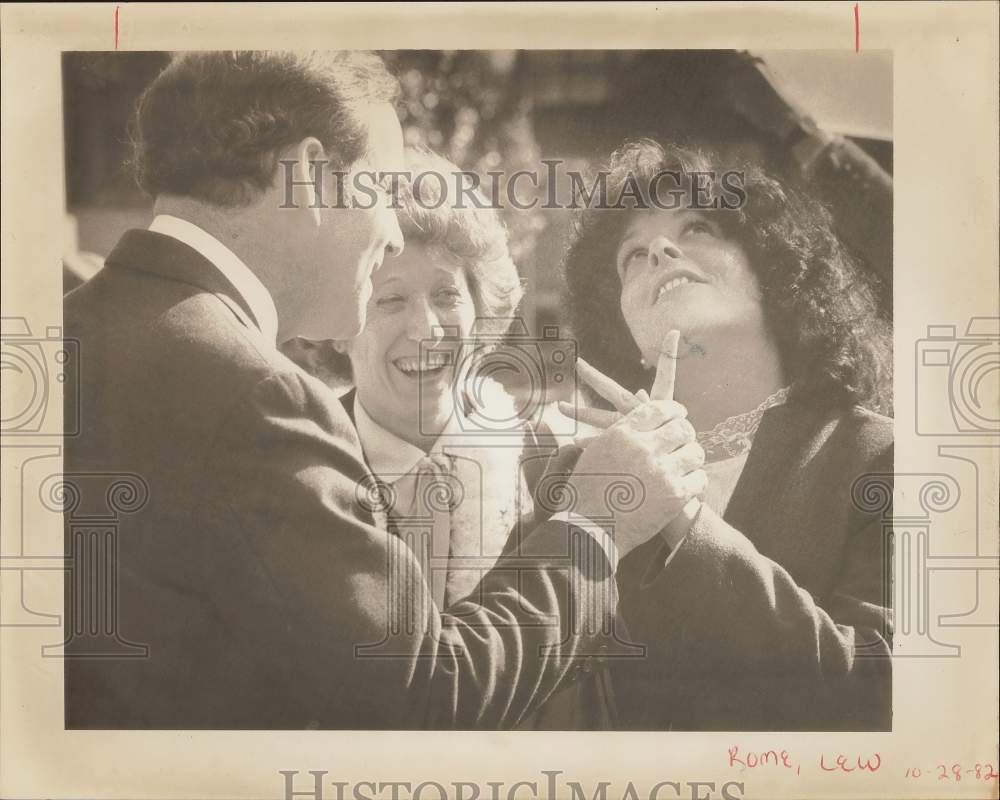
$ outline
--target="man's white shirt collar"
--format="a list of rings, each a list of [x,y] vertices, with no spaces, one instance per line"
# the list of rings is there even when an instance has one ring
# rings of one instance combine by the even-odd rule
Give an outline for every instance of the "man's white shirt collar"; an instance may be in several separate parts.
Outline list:
[[[224,244],[197,225],[172,215],[160,214],[155,217],[149,227],[150,231],[172,237],[194,249],[217,268],[233,285],[249,307],[263,335],[268,342],[276,344],[278,325],[277,313],[272,297],[264,285],[243,261]]]

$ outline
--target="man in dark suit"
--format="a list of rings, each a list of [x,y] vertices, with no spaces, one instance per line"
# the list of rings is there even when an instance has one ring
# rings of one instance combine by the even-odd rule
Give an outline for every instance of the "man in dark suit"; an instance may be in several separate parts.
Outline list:
[[[279,353],[275,344],[296,335],[322,339],[352,337],[362,328],[372,271],[404,246],[381,174],[402,169],[402,135],[392,105],[397,86],[377,57],[365,54],[243,53],[187,53],[167,67],[140,100],[135,133],[138,182],[157,199],[151,228],[126,232],[98,275],[66,297],[66,335],[81,341],[80,368],[66,394],[81,402],[81,434],[67,440],[67,473],[137,474],[149,488],[148,502],[121,523],[114,573],[117,585],[116,636],[149,647],[145,658],[85,658],[73,620],[76,603],[99,588],[78,563],[67,598],[66,722],[71,728],[378,728],[514,726],[562,685],[588,671],[591,658],[614,644],[617,558],[652,536],[702,488],[701,455],[678,405],[652,401],[590,444],[568,481],[579,517],[557,515],[524,537],[518,552],[499,561],[476,595],[442,611],[434,606],[415,555],[399,539],[376,527],[363,490],[368,478],[355,432],[334,394]],[[606,517],[605,487],[622,473],[642,482],[647,502],[611,515],[601,527],[579,521]]]

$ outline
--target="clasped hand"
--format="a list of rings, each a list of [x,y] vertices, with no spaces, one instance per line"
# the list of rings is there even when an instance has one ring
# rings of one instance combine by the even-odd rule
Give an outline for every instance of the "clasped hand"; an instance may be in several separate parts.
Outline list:
[[[614,411],[560,404],[561,413],[601,430],[601,434],[577,442],[585,448],[569,480],[580,498],[575,513],[594,520],[608,517],[609,511],[603,504],[604,492],[597,498],[592,481],[595,476],[607,476],[609,483],[625,474],[633,476],[643,487],[643,500],[632,510],[614,512],[613,534],[621,556],[659,532],[673,548],[681,542],[698,510],[708,481],[703,469],[704,454],[684,407],[673,400],[679,332],[673,329],[665,337],[658,361],[653,387],[648,394],[642,390],[633,394],[582,360],[578,360],[577,367],[580,378],[615,407]],[[591,479],[587,492],[581,483],[584,475]]]

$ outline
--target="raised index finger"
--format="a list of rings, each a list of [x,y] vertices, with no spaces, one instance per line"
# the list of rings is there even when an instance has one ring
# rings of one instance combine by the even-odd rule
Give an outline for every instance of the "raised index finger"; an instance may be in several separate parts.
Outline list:
[[[680,333],[677,329],[672,329],[666,334],[661,345],[653,387],[650,392],[650,397],[655,400],[663,400],[672,401],[674,396],[677,356]]]
[[[611,378],[605,375],[582,359],[577,357],[576,365],[578,374],[582,380],[602,397],[612,404],[620,413],[626,414],[635,408],[640,404],[634,395]]]

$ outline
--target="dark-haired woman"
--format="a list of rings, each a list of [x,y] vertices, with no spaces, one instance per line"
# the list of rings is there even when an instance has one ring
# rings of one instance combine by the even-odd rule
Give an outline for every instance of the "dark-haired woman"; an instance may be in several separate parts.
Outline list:
[[[580,355],[633,392],[648,389],[666,331],[679,329],[675,398],[686,407],[705,452],[709,486],[699,508],[672,523],[660,538],[631,552],[618,568],[622,608],[632,641],[647,645],[649,658],[624,659],[614,668],[621,727],[633,729],[730,730],[882,730],[891,728],[889,550],[880,517],[851,502],[860,480],[891,483],[893,438],[890,411],[891,354],[888,324],[880,317],[874,290],[833,232],[830,217],[820,205],[750,165],[742,170],[743,202],[735,209],[723,183],[704,176],[722,176],[727,166],[701,153],[644,141],[619,149],[608,166],[609,194],[627,185],[640,188],[629,209],[595,207],[583,213],[565,266]]]

